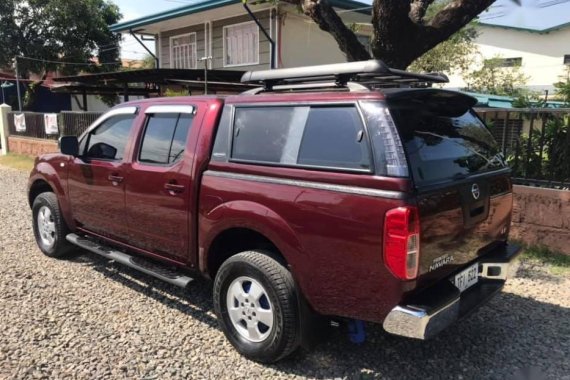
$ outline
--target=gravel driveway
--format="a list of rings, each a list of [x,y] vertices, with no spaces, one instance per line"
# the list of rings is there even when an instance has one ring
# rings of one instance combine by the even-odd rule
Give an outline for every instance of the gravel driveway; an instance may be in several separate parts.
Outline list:
[[[367,341],[362,345],[352,345],[341,331],[336,330],[311,352],[300,351],[290,359],[275,365],[263,366],[244,359],[235,352],[218,328],[212,308],[210,284],[205,281],[196,281],[186,290],[181,290],[86,252],[68,261],[53,260],[42,255],[35,245],[25,191],[27,173],[0,167],[0,379],[59,378],[104,379],[269,378],[428,379],[512,379],[518,371],[532,368],[549,379],[570,379],[570,278],[551,276],[543,267],[524,265],[502,294],[477,312],[431,341],[422,342],[389,336],[379,326],[367,325]]]

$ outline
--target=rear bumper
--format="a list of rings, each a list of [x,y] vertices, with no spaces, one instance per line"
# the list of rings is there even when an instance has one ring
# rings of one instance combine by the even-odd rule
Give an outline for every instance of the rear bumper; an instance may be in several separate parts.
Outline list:
[[[515,260],[520,252],[520,247],[507,245],[479,260],[479,282],[462,293],[447,279],[443,280],[414,297],[403,305],[399,305],[392,309],[383,322],[383,326],[386,331],[392,334],[419,339],[428,339],[446,328],[454,322],[468,314],[489,300],[502,289],[507,278],[515,274],[519,263]]]

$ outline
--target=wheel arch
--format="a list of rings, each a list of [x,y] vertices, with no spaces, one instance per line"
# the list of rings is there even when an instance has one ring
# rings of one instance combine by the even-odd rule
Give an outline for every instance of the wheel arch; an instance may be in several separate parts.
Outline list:
[[[35,179],[31,184],[29,188],[28,195],[28,202],[30,207],[32,207],[35,199],[42,193],[47,192],[51,192],[55,193],[53,188],[46,180],[42,179]]]
[[[206,215],[202,215],[200,222],[200,253],[199,258],[201,271],[210,278],[214,278],[220,265],[230,257],[242,251],[256,249],[272,252],[276,259],[291,270],[295,277],[294,270],[303,250],[299,241],[293,230],[283,217],[267,207],[258,203],[247,201],[235,201],[220,205]]]

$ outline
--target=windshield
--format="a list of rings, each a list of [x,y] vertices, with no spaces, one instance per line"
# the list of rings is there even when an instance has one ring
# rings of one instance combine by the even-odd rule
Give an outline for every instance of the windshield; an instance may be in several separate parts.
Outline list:
[[[416,185],[428,184],[450,179],[457,179],[465,177],[471,174],[504,168],[505,164],[501,156],[496,142],[479,118],[470,109],[463,113],[454,110],[455,115],[450,115],[439,107],[419,107],[391,107],[390,110],[396,124],[409,159],[410,168]]]

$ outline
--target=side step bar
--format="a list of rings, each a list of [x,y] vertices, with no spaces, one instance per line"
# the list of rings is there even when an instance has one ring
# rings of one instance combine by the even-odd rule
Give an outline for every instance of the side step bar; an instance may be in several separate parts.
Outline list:
[[[73,244],[97,254],[120,263],[144,273],[155,277],[169,283],[183,288],[187,286],[193,279],[168,268],[148,261],[142,258],[136,257],[103,245],[87,238],[71,233],[66,236],[66,239]]]

